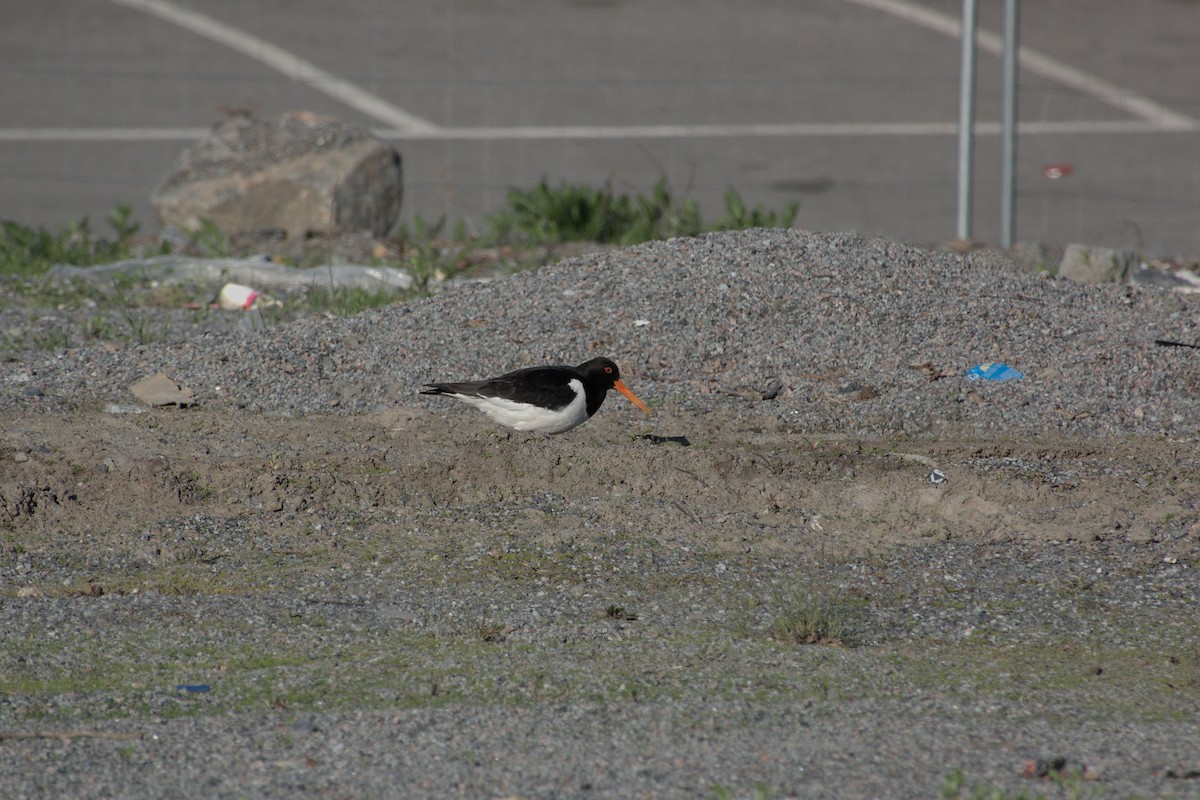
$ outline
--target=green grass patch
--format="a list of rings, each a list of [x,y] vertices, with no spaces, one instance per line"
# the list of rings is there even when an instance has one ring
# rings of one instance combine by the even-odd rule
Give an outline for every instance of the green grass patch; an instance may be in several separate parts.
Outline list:
[[[1085,777],[1078,767],[1068,769],[1052,772],[1046,777],[1053,790],[1048,793],[1027,789],[1012,791],[982,782],[969,782],[961,767],[945,777],[939,793],[940,800],[1048,800],[1053,797],[1062,800],[1084,800],[1109,796],[1104,787],[1085,783]]]
[[[616,194],[610,182],[600,188],[564,182],[554,188],[544,179],[531,189],[510,189],[507,196],[507,208],[487,218],[490,236],[498,241],[540,244],[551,242],[592,242],[624,246],[673,237],[697,235],[706,231],[746,229],[753,227],[791,227],[799,208],[798,203],[790,203],[780,212],[759,206],[749,208],[732,187],[725,194],[725,214],[713,223],[704,223],[697,202],[691,198],[676,199],[669,190],[665,179],[659,181],[649,193]]]
[[[127,205],[119,205],[108,215],[107,222],[113,233],[111,238],[98,237],[93,233],[89,219],[85,217],[68,225],[55,233],[40,227],[36,229],[9,221],[0,222],[0,275],[38,276],[57,263],[83,266],[115,261],[131,257],[133,240],[141,225],[132,219],[132,208]]]
[[[1080,715],[1095,719],[1118,720],[1126,716],[1149,721],[1178,721],[1188,714],[1182,698],[1200,687],[1200,668],[1197,664],[1194,646],[1160,644],[1152,650],[1036,635],[1032,630],[1016,647],[1007,642],[965,641],[950,645],[923,644],[897,651],[889,667],[908,677],[913,687],[971,703],[987,697],[999,702],[1042,708],[1044,716],[1051,719],[1061,713],[1068,720]]]
[[[525,640],[529,632],[500,617],[431,619],[418,631],[377,616],[369,605],[349,612],[317,603],[264,620],[202,614],[190,605],[110,630],[99,640],[83,626],[7,637],[0,659],[0,725],[26,719],[90,719],[153,715],[228,713],[275,708],[341,710],[444,706],[527,706],[550,702],[640,703],[689,701],[776,703],[819,701],[833,714],[841,701],[902,701],[915,695],[946,696],[970,704],[1003,702],[1012,718],[1044,719],[1060,712],[1069,720],[1188,720],[1197,675],[1186,654],[1112,649],[1102,654],[1107,667],[1098,675],[1091,669],[1094,653],[1059,647],[1027,648],[1004,644],[932,645],[924,641],[899,647],[803,648],[743,631],[737,619],[686,629],[662,628],[643,618],[624,627],[615,639],[611,616],[601,608],[553,623],[560,632],[548,639]],[[210,684],[212,691],[195,696],[175,691],[178,684]],[[102,599],[80,597],[71,603],[107,603]]]
[[[780,602],[768,632],[771,637],[785,644],[840,646],[848,644],[853,622],[862,610],[863,603],[861,599],[833,593],[815,594],[806,590],[797,590]]]
[[[370,289],[358,287],[334,287],[315,285],[307,289],[299,303],[299,307],[313,314],[326,313],[336,316],[350,316],[396,302],[404,295],[398,295],[395,291]],[[265,310],[264,316],[294,316],[294,308],[290,314],[286,308]]]
[[[772,800],[776,795],[775,791],[769,786],[762,782],[756,782],[750,792],[737,792],[733,789],[722,784],[712,785],[712,800],[733,800],[745,797],[755,800]]]

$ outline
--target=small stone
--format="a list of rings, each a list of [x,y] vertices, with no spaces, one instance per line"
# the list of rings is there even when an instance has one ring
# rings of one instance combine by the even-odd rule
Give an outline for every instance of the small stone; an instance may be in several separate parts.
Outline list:
[[[176,405],[182,408],[195,404],[195,394],[191,389],[183,387],[164,373],[158,373],[134,384],[129,388],[136,398],[152,406]]]

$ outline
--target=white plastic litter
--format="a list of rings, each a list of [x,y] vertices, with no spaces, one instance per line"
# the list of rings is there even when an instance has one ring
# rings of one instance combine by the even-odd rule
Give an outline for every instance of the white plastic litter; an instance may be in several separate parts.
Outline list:
[[[217,301],[221,308],[228,310],[247,310],[254,306],[260,295],[256,289],[241,284],[227,283],[221,289]]]

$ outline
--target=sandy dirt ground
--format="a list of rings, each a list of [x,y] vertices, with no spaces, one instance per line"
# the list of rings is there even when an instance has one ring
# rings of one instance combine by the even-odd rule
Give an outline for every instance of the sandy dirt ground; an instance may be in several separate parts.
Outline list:
[[[320,511],[494,503],[545,494],[593,504],[598,521],[642,526],[645,535],[683,540],[709,538],[734,549],[747,540],[756,548],[839,558],[943,539],[983,542],[1176,542],[1179,558],[1189,555],[1198,535],[1195,501],[1200,491],[1194,444],[1134,437],[1117,440],[1009,437],[865,439],[823,436],[789,429],[766,415],[665,413],[646,434],[630,416],[609,410],[572,435],[553,437],[501,432],[480,416],[447,403],[444,413],[409,407],[375,415],[295,418],[198,409],[125,414],[20,415],[7,418],[0,474],[7,536],[29,548],[86,547],[95,533],[136,529],[180,515],[238,516],[254,511],[276,512],[283,525]],[[531,517],[521,524],[535,538],[561,534],[560,520]]]

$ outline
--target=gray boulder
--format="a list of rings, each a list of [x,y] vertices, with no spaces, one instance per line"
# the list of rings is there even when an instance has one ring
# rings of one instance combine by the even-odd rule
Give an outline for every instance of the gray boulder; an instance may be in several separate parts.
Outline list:
[[[400,154],[364,127],[307,112],[292,112],[269,118],[234,117],[217,126],[208,137],[188,147],[177,158],[168,177],[154,190],[151,200],[162,223],[191,231],[206,219],[228,234],[282,229],[290,237],[369,231],[380,237],[387,235],[399,217],[402,194],[402,175]]]

